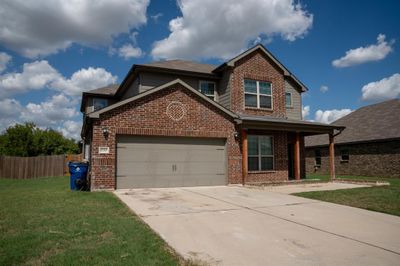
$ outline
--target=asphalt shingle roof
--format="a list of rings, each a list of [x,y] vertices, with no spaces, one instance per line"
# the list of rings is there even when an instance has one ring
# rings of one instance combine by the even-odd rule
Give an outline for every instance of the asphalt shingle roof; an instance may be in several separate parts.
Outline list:
[[[347,143],[379,140],[400,138],[400,98],[391,100],[363,107],[331,123],[333,125],[345,126],[346,127],[342,133],[335,138],[335,143]],[[328,145],[328,140],[327,136],[321,135],[306,137],[305,142],[306,147]]]
[[[215,65],[205,64],[195,62],[191,61],[179,60],[164,60],[166,61],[161,61],[153,62],[145,64],[141,64],[144,66],[156,67],[168,69],[179,70],[187,71],[204,73],[208,74],[212,74],[212,72],[216,67]]]
[[[119,84],[114,84],[110,85],[103,87],[88,91],[85,93],[92,94],[101,94],[106,95],[113,96],[117,90],[119,86]]]

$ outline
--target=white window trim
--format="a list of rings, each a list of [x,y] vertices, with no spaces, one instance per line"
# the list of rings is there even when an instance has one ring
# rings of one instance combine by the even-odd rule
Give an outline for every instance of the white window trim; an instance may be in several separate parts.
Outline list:
[[[248,172],[270,171],[274,171],[275,170],[274,153],[274,137],[270,135],[252,135],[254,134],[248,136],[256,136],[258,140],[258,154],[256,155],[251,155],[247,154],[247,158],[248,157],[258,158],[258,170],[248,170]],[[272,155],[261,155],[261,142],[259,141],[260,137],[270,137],[271,139],[272,151]],[[261,165],[263,156],[264,157],[268,157],[272,158],[272,169],[265,170],[261,170]]]
[[[243,81],[243,91],[245,96],[247,94],[252,95],[256,95],[257,99],[257,107],[250,106],[246,106],[245,99],[245,97],[243,103],[245,108],[254,108],[266,110],[273,110],[273,87],[271,82],[265,81],[260,80],[248,79],[245,78]],[[257,93],[247,92],[245,90],[245,80],[251,80],[256,82]],[[268,83],[270,84],[271,92],[271,94],[270,95],[266,94],[262,94],[260,93],[259,82],[263,82]],[[260,107],[260,96],[264,96],[271,97],[271,108],[264,107]]]
[[[286,91],[285,94],[285,107],[289,108],[293,108],[293,100],[292,96],[293,96],[292,92],[290,92]],[[290,94],[290,105],[287,105],[286,100],[286,94]]]
[[[214,84],[214,93],[213,95],[209,94],[203,94],[208,97],[212,96],[214,101],[216,100],[216,91],[217,89],[216,82],[212,81],[202,80],[199,81],[199,87],[198,89],[201,93],[201,84],[204,83],[210,83]]]

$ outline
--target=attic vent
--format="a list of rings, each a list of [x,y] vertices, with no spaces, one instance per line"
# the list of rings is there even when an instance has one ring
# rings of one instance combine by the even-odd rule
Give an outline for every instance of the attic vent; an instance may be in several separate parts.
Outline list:
[[[184,117],[186,113],[186,109],[184,105],[180,102],[176,101],[171,101],[173,102],[170,102],[166,109],[166,113],[168,117],[174,121],[179,121]]]

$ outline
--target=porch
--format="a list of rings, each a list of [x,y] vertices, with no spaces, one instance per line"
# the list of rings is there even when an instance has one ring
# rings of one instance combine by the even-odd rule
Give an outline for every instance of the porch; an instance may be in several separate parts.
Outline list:
[[[335,179],[334,149],[335,137],[343,131],[344,127],[306,121],[302,121],[261,116],[242,116],[236,121],[240,129],[240,138],[242,153],[242,185],[251,182],[256,182],[263,179],[270,181],[281,180],[279,181],[298,180],[305,177],[305,156],[304,137],[314,135],[326,134],[329,139],[329,152],[330,174],[331,180]]]

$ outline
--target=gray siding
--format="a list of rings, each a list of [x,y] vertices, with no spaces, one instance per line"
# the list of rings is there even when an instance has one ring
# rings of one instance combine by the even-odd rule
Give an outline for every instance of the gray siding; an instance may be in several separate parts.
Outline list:
[[[140,74],[140,81],[139,92],[143,92],[150,89],[164,84],[172,81],[179,78],[190,86],[197,90],[199,89],[199,81],[200,79],[192,77],[185,77],[174,75],[164,74],[158,73],[144,72]]]
[[[286,107],[286,114],[289,119],[301,120],[302,118],[302,112],[301,114],[302,108],[301,95],[300,90],[297,90],[290,81],[285,80],[285,92],[290,92],[292,95],[292,107]]]
[[[126,91],[122,97],[122,100],[126,99],[138,94],[139,92],[140,83],[139,85],[139,79],[137,76],[136,78],[131,85]]]
[[[223,106],[228,109],[232,108],[231,107],[231,92],[230,88],[231,72],[230,70],[227,70],[223,72],[222,78],[219,82],[218,87],[218,102]]]

